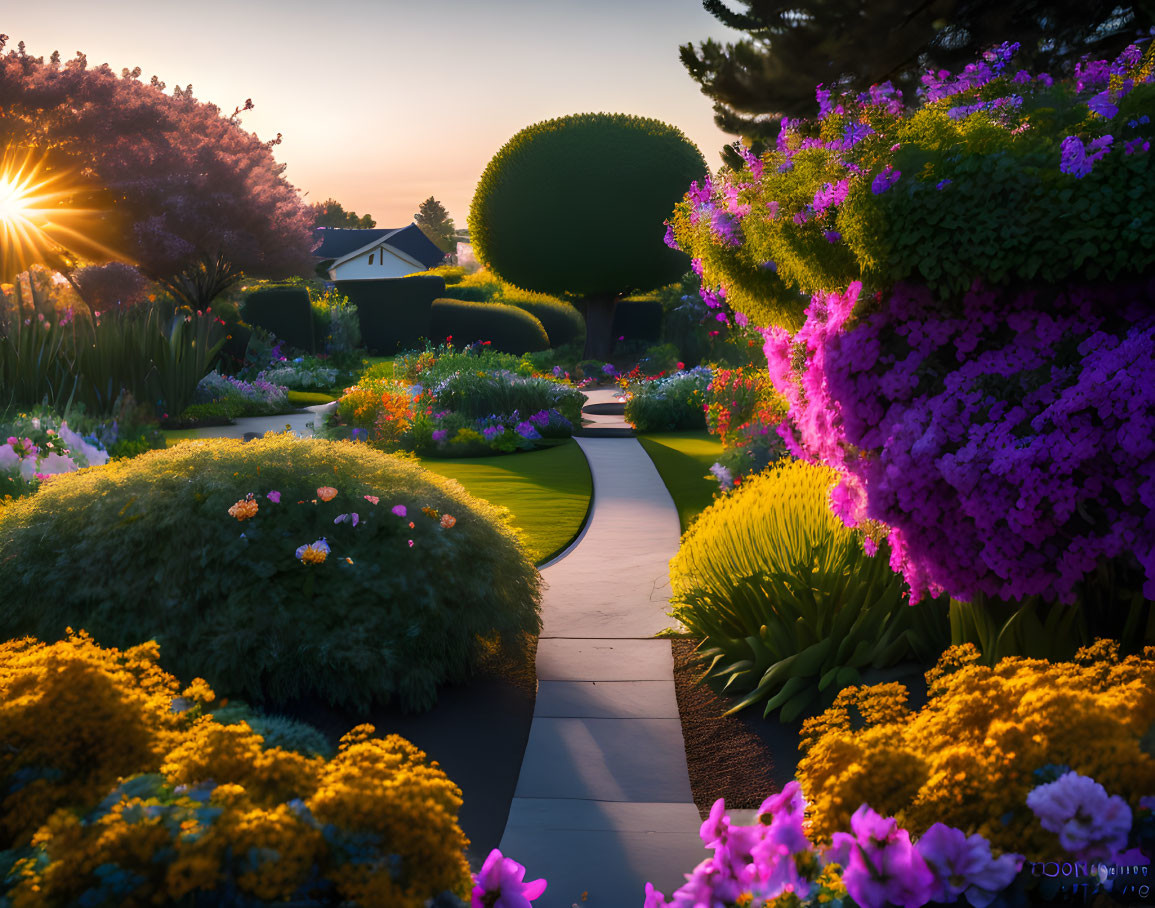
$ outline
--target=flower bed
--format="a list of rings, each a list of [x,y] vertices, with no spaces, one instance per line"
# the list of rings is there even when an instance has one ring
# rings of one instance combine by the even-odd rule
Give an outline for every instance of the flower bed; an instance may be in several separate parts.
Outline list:
[[[358,709],[392,700],[417,711],[431,706],[441,685],[465,678],[495,638],[516,651],[538,628],[538,577],[504,515],[454,485],[405,461],[352,444],[270,435],[250,443],[228,440],[195,441],[53,480],[32,497],[9,504],[0,514],[0,579],[8,593],[0,604],[0,631],[7,638],[27,633],[54,640],[69,627],[84,627],[108,645],[129,646],[154,637],[161,642],[166,666],[185,676],[202,675],[223,693],[260,703],[284,703],[309,696]]]

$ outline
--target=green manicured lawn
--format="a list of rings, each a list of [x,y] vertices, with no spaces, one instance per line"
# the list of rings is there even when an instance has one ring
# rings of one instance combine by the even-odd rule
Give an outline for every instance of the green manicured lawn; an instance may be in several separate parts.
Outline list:
[[[297,407],[302,408],[315,405],[329,403],[337,399],[336,395],[326,392],[297,391],[289,390],[287,395],[289,403]]]
[[[704,430],[691,430],[639,435],[638,440],[652,459],[675,503],[683,533],[700,512],[712,503],[714,493],[719,489],[718,483],[709,473],[709,469],[722,454],[722,445],[719,439]]]
[[[588,509],[592,492],[592,481],[586,460],[576,442],[569,438],[563,443],[549,448],[500,456],[463,459],[443,459],[419,458],[423,467],[458,481],[470,494],[508,508],[514,516],[514,525],[524,532],[529,555],[537,565],[543,563],[566,547],[581,529]]]

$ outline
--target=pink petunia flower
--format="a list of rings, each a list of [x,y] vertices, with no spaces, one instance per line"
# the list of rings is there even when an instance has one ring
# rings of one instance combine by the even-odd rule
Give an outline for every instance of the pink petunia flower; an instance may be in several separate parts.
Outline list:
[[[499,849],[492,849],[475,879],[475,884],[471,894],[471,908],[530,908],[530,902],[541,896],[547,886],[547,880],[541,879],[523,883],[526,868],[510,858],[504,858]]]
[[[267,493],[266,498],[273,503],[279,503],[281,499],[281,492],[273,490]]]

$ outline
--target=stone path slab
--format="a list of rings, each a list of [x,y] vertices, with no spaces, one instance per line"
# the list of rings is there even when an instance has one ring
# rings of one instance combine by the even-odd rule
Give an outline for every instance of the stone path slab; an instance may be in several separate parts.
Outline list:
[[[233,425],[205,427],[194,430],[196,438],[210,438],[214,437],[242,439],[249,433],[256,433],[260,438],[267,432],[284,432],[287,428],[299,437],[311,437],[315,434],[313,425],[319,425],[328,411],[335,407],[335,403],[328,403],[305,408],[305,412],[259,417],[244,417],[236,419]]]
[[[594,493],[590,518],[576,545],[544,568],[543,627],[537,654],[539,693],[516,792],[501,844],[503,853],[526,865],[528,878],[546,877],[550,886],[533,908],[641,907],[647,880],[669,893],[684,883],[684,875],[707,856],[699,838],[700,818],[692,800],[673,682],[673,663],[669,641],[652,637],[668,625],[668,562],[677,550],[681,534],[674,504],[648,456],[635,439],[578,438],[592,470]]]
[[[664,719],[679,718],[676,698],[665,681],[540,681],[537,693],[537,707],[534,714],[542,717],[569,718],[581,716],[597,718],[653,718]]]
[[[685,803],[692,800],[685,760],[680,720],[641,718],[558,718],[537,716],[535,712],[514,798],[571,798],[600,801]]]
[[[539,681],[659,681],[672,683],[673,660],[669,641],[642,639],[580,639],[545,637],[544,632],[538,643],[537,670]]]

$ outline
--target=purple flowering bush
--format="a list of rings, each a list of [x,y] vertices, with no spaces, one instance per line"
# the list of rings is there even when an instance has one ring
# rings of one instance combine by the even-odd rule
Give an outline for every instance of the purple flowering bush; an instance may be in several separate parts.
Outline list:
[[[855,904],[864,908],[918,908],[930,904],[960,904],[960,898],[973,908],[986,908],[993,903],[1020,904],[1033,897],[1047,901],[1058,896],[1058,880],[1041,879],[1024,855],[1008,852],[996,855],[987,838],[936,822],[914,841],[893,817],[884,817],[863,803],[850,818],[850,831],[834,832],[829,848],[815,847],[806,818],[807,802],[796,780],[761,804],[754,826],[737,826],[726,816],[723,799],[716,801],[699,833],[705,846],[714,853],[686,875],[687,882],[667,899],[648,882],[643,908],[690,908],[739,905],[755,908],[784,904],[807,906]],[[1111,797],[1093,780],[1069,771],[1057,781],[1034,788],[1027,801],[1046,827],[1066,830],[1063,844],[1078,875],[1064,882],[1091,882],[1095,892],[1110,891],[1116,881],[1106,868],[1110,862],[1145,866],[1149,860],[1137,850],[1123,851],[1132,830],[1132,811],[1120,797]],[[1155,799],[1145,797],[1142,812],[1148,814]],[[1086,842],[1097,837],[1098,847],[1087,848]]]
[[[923,286],[901,284],[871,312],[853,320],[861,288],[856,282],[846,293],[815,296],[803,328],[793,338],[781,327],[768,330],[766,348],[772,380],[789,401],[792,426],[780,430],[792,454],[838,467],[844,478],[831,497],[834,510],[851,526],[865,525],[876,538],[888,537],[894,568],[903,572],[913,591],[966,599],[979,594],[1007,600],[1036,595],[1051,600],[1073,601],[1078,583],[1102,560],[1135,559],[1146,577],[1143,595],[1155,598],[1155,283],[1016,293],[974,286],[963,298],[958,316],[944,316],[933,293]]]
[[[784,119],[776,148],[758,157],[741,148],[745,166],[694,183],[668,222],[667,242],[689,253],[706,289],[758,323],[800,328],[807,297],[862,280],[869,293],[906,278],[928,284],[946,304],[978,279],[1059,282],[1139,273],[1155,261],[1155,247],[1143,240],[1155,227],[1155,189],[1149,151],[1153,128],[1149,114],[1155,104],[1155,51],[1129,47],[1116,60],[1082,64],[1073,79],[1058,80],[1014,68],[1015,44],[1003,44],[959,74],[926,73],[919,98],[906,100],[888,82],[857,95],[835,96],[819,87],[819,115],[812,121]]]

